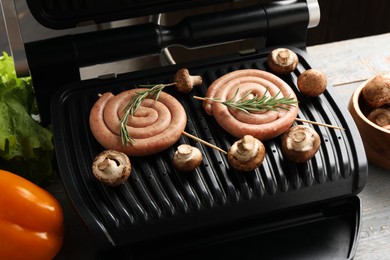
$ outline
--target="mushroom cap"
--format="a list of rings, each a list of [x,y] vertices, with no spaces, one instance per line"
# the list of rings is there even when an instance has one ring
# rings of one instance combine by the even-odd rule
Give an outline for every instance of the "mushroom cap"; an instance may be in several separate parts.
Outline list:
[[[320,137],[314,129],[304,125],[295,125],[288,129],[281,137],[281,145],[282,153],[291,161],[299,163],[308,161],[316,154],[320,147],[321,142]]]
[[[379,107],[381,108],[377,108],[371,111],[367,116],[368,119],[379,126],[383,127],[387,125],[390,125],[390,107]]]
[[[299,62],[299,61],[298,57],[296,53],[286,48],[276,48],[278,49],[274,49],[270,54],[269,52],[267,59],[267,63],[270,68],[274,73],[283,75],[286,74],[293,72],[297,66]]]
[[[390,124],[388,125],[383,126],[381,127],[387,130],[390,130]]]
[[[367,82],[366,86],[364,87],[362,91],[362,95],[364,99],[369,106],[373,108],[377,108],[386,105],[390,105],[390,73],[382,73],[384,74],[379,74],[375,76]]]
[[[178,145],[177,149],[174,154],[172,160],[173,165],[176,170],[182,172],[190,172],[194,170],[198,167],[199,167],[203,159],[201,151],[196,147],[187,144],[183,144],[179,146]]]
[[[245,135],[244,137],[237,141],[233,143],[233,145],[229,148],[228,153],[228,160],[230,165],[234,168],[239,171],[246,172],[252,171],[261,165],[264,159],[265,155],[265,147],[261,141],[257,139],[250,135]]]
[[[325,74],[321,71],[317,69],[308,69],[301,74],[299,75],[297,83],[298,88],[302,94],[313,97],[316,97],[320,95],[326,90],[327,84],[327,79]]]
[[[113,150],[105,150],[96,156],[94,161],[92,165],[92,171],[95,178],[104,183],[110,186],[117,186],[122,184],[127,181],[128,177],[130,176],[131,170],[131,165],[129,157],[125,154],[121,152]]]
[[[182,93],[186,93],[190,92],[193,88],[194,86],[201,85],[202,83],[202,79],[200,75],[191,76],[187,68],[182,68],[176,72],[174,80],[176,87],[177,90]]]

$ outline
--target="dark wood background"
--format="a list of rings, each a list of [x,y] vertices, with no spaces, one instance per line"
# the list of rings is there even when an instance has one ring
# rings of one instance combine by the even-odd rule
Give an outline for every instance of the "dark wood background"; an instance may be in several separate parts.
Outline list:
[[[321,11],[321,17],[320,24],[315,28],[309,29],[307,37],[307,46],[318,44],[331,42],[349,39],[390,32],[390,0],[318,0]]]

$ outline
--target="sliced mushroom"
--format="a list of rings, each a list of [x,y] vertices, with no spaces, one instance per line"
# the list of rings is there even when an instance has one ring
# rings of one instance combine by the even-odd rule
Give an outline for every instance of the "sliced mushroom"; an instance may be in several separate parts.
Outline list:
[[[320,95],[326,90],[327,84],[327,78],[325,74],[321,71],[316,69],[309,69],[300,74],[298,78],[297,85],[301,93],[308,96],[315,97],[319,96]]]
[[[181,69],[176,72],[174,80],[176,87],[177,90],[182,93],[186,93],[190,92],[193,88],[194,86],[198,86],[202,84],[202,77],[198,75],[193,75],[195,76],[190,75],[189,70],[184,68],[182,69]]]
[[[267,63],[270,68],[274,73],[284,75],[282,74],[287,74],[293,72],[297,66],[299,61],[298,56],[292,51],[288,49],[284,48],[279,48],[274,50],[268,55],[267,59]]]
[[[124,153],[113,150],[105,150],[96,156],[94,161],[92,165],[92,170],[93,174],[97,179],[106,184],[110,186],[117,186],[122,184],[127,181],[127,180],[130,175],[131,169],[131,165],[129,157]]]
[[[366,86],[364,87],[362,91],[362,95],[364,99],[369,106],[373,108],[377,108],[381,107],[385,105],[390,105],[390,73],[386,73],[382,74],[377,75],[367,82]]]
[[[320,138],[318,134],[314,129],[304,125],[295,125],[287,130],[281,137],[281,148],[284,155],[291,161],[299,163],[308,161],[316,154],[320,147],[321,142]]]
[[[386,128],[385,126],[390,125],[390,107],[381,107],[383,108],[378,108],[373,110],[368,114],[367,118],[375,124],[379,125],[378,126]]]
[[[250,135],[245,135],[244,137],[234,143],[230,148],[228,152],[228,160],[231,166],[237,170],[245,172],[252,171],[262,164],[265,156],[265,148],[262,142]]]
[[[202,155],[199,149],[190,145],[187,144],[183,144],[179,146],[178,145],[177,149],[174,154],[172,159],[173,165],[177,171],[184,172],[190,172],[196,169],[201,164],[202,160]]]

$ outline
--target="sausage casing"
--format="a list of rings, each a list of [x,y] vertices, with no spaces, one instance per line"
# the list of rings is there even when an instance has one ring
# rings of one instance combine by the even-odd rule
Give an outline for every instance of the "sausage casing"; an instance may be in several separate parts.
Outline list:
[[[105,148],[119,151],[132,156],[144,156],[154,154],[162,151],[173,145],[180,137],[186,126],[187,118],[184,108],[176,98],[162,91],[157,101],[152,98],[144,99],[134,115],[129,117],[126,127],[131,137],[135,140],[134,144],[122,144],[120,133],[120,121],[122,117],[124,108],[138,92],[147,89],[138,88],[122,92],[117,95],[108,92],[103,94],[95,103],[90,112],[89,121],[91,132],[98,142]]]
[[[251,135],[260,140],[266,140],[271,139],[283,133],[293,124],[298,112],[298,105],[288,106],[286,110],[282,109],[265,111],[261,113],[246,113],[235,109],[231,109],[219,102],[214,102],[210,100],[205,100],[203,106],[207,114],[214,116],[219,125],[235,137],[241,138],[245,135]],[[220,101],[224,101],[228,100],[236,95],[238,99],[249,92],[260,97],[265,93],[273,97],[277,95],[277,98],[286,97],[297,99],[295,93],[287,83],[275,75],[264,71],[253,69],[244,69],[231,72],[219,78],[212,83],[208,89],[206,95],[209,98],[215,98]]]

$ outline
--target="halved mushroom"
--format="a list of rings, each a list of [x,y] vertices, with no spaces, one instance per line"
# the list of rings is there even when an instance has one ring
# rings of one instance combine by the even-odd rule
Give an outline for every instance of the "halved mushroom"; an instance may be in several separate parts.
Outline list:
[[[228,160],[231,166],[237,170],[247,172],[252,171],[262,164],[265,156],[265,148],[262,142],[250,135],[245,135],[244,137],[237,141],[233,143],[228,152]]]
[[[297,85],[301,93],[308,96],[315,97],[319,96],[321,94],[326,90],[327,84],[327,78],[325,74],[321,71],[316,69],[309,69],[300,74],[298,78]]]
[[[297,66],[299,61],[296,53],[286,48],[277,48],[270,53],[267,58],[267,63],[270,68],[274,73],[284,75],[282,74],[287,74],[293,72]]]
[[[129,157],[125,154],[121,152],[113,150],[105,150],[96,156],[94,161],[92,165],[92,170],[93,174],[97,179],[106,184],[110,186],[117,186],[122,184],[127,181],[128,177],[130,176],[131,170],[131,165]]]
[[[202,77],[198,75],[193,75],[195,76],[190,75],[189,70],[184,68],[182,69],[181,69],[176,72],[174,80],[175,84],[177,90],[182,93],[186,93],[190,92],[193,88],[194,86],[198,86],[202,84]]]
[[[290,128],[282,135],[281,140],[281,145],[282,153],[291,161],[299,163],[308,161],[316,154],[320,147],[321,142],[320,138],[318,134],[314,129],[304,125],[295,125]]]
[[[382,107],[373,110],[368,114],[367,118],[375,124],[379,125],[378,126],[386,128],[385,126],[386,126],[390,125],[390,107]]]
[[[177,149],[174,154],[172,160],[173,165],[177,171],[184,172],[190,172],[196,169],[201,164],[202,160],[202,155],[199,149],[190,145],[186,144],[183,144],[179,146],[178,145]]]

